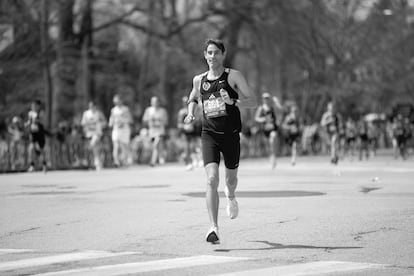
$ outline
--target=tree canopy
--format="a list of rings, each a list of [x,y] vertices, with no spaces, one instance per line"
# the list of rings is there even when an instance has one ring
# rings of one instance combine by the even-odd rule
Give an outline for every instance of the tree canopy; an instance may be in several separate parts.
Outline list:
[[[48,112],[49,127],[55,127],[59,121],[79,120],[79,116],[89,100],[95,100],[107,115],[112,104],[112,96],[116,93],[122,94],[138,121],[153,94],[159,96],[173,118],[180,106],[181,97],[189,93],[193,76],[206,70],[202,46],[207,37],[221,38],[227,46],[226,66],[235,67],[243,73],[258,96],[266,91],[281,98],[285,102],[296,103],[304,116],[318,121],[327,101],[334,100],[344,116],[356,116],[369,112],[390,112],[394,104],[414,102],[414,3],[409,0],[311,0],[255,0],[56,0],[0,0],[0,121],[25,113],[31,100],[42,99]]]

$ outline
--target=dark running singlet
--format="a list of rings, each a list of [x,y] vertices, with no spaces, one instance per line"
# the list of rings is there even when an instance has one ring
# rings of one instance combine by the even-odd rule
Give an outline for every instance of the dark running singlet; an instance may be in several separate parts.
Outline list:
[[[278,130],[276,114],[274,108],[270,106],[264,105],[262,105],[258,108],[260,108],[260,116],[265,118],[265,122],[262,123],[262,127],[265,132],[270,133],[270,132],[275,130],[276,131]]]
[[[241,132],[241,119],[240,112],[237,106],[225,104],[225,103],[220,94],[220,89],[225,89],[228,93],[230,98],[235,99],[239,99],[238,93],[234,91],[228,82],[229,69],[226,68],[221,76],[215,80],[207,80],[207,73],[202,77],[200,91],[203,107],[203,118],[202,125],[203,131],[209,131],[220,134]]]

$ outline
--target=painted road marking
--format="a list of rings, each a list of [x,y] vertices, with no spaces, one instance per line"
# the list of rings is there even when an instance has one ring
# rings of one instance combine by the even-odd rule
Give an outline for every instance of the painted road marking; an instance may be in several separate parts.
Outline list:
[[[115,253],[117,252],[95,251],[84,251],[82,252],[70,253],[66,254],[49,256],[12,261],[0,263],[0,271],[14,270],[24,268],[47,265],[77,261],[92,259],[102,258],[115,257],[126,255],[141,254],[137,252],[123,252]]]
[[[39,274],[34,276],[59,276],[63,275],[68,276],[74,275],[91,276],[109,276],[126,275],[134,273],[138,273],[158,271],[170,269],[174,269],[216,264],[249,260],[251,258],[205,255],[198,256],[179,258],[151,261],[130,263],[111,265],[93,267],[85,268]]]
[[[30,252],[34,252],[34,250],[28,249],[0,249],[0,255],[11,254],[26,253]]]
[[[280,266],[274,267],[255,270],[250,270],[232,273],[220,274],[220,276],[233,276],[256,275],[262,275],[295,276],[317,275],[329,273],[337,273],[353,271],[359,270],[374,269],[382,269],[388,267],[389,265],[382,264],[362,263],[350,262],[328,261],[321,261],[319,262],[315,262],[299,264]]]

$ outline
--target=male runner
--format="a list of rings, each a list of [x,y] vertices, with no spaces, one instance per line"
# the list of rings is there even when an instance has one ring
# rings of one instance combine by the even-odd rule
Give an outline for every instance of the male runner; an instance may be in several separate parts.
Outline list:
[[[177,117],[177,127],[180,132],[180,135],[183,135],[185,140],[184,151],[184,161],[186,165],[186,170],[191,170],[196,167],[201,163],[202,165],[200,150],[199,148],[200,126],[198,118],[200,116],[194,116],[197,118],[189,124],[184,124],[184,120],[188,113],[188,97],[186,96],[182,98],[183,107],[179,111]]]
[[[300,139],[301,135],[301,128],[297,112],[297,106],[293,105],[289,107],[291,108],[290,109],[288,116],[287,114],[283,122],[282,126],[286,134],[287,139],[287,143],[290,145],[291,149],[291,164],[293,167],[296,163],[297,149],[297,144]]]
[[[203,111],[202,132],[202,148],[204,164],[207,178],[206,200],[211,226],[206,235],[206,242],[219,243],[218,221],[219,199],[218,189],[219,181],[219,174],[220,152],[222,152],[226,169],[225,174],[226,183],[225,194],[227,198],[227,213],[232,220],[238,216],[238,204],[235,197],[235,192],[237,185],[237,173],[240,155],[240,144],[241,118],[238,106],[252,108],[256,107],[257,102],[244,77],[239,71],[223,67],[226,52],[222,40],[208,39],[205,44],[204,56],[209,68],[207,72],[197,75],[193,79],[193,87],[189,96],[188,113],[184,121],[187,125],[195,119],[195,109],[198,104],[198,100],[201,99]]]
[[[31,172],[35,170],[35,156],[42,159],[42,168],[45,173],[47,169],[46,157],[44,150],[46,139],[45,140],[46,133],[43,124],[43,112],[41,108],[41,104],[40,99],[32,102],[30,110],[28,114],[28,119],[26,125],[29,129],[30,137],[29,152],[28,150],[29,155],[30,165],[28,171]]]
[[[113,99],[114,106],[111,110],[109,121],[109,125],[112,129],[113,155],[114,163],[117,167],[127,164],[127,160],[130,155],[130,140],[131,132],[132,116],[128,107],[124,105],[120,96],[116,94]]]
[[[262,104],[258,108],[255,115],[255,121],[261,125],[261,129],[266,137],[269,146],[270,154],[270,162],[273,170],[276,166],[276,161],[278,137],[278,125],[276,113],[277,110],[281,110],[283,108],[279,101],[276,97],[272,97],[268,92],[262,94]]]
[[[89,109],[84,112],[81,120],[81,124],[83,128],[86,137],[89,141],[89,147],[92,151],[94,159],[94,165],[96,170],[102,170],[102,160],[100,150],[101,152],[101,139],[103,135],[103,131],[106,125],[106,119],[102,112],[97,109],[93,101],[90,101],[88,108]]]
[[[148,107],[146,109],[143,116],[143,122],[148,125],[149,131],[149,135],[152,141],[152,154],[150,164],[151,166],[155,166],[158,160],[159,164],[165,164],[165,157],[163,144],[163,140],[166,134],[166,127],[168,123],[168,115],[165,108],[161,107],[158,97],[155,96],[151,98],[151,105]]]
[[[337,164],[339,157],[338,158],[339,135],[340,117],[338,113],[336,111],[332,102],[327,103],[327,109],[325,113],[323,114],[320,125],[325,128],[330,140],[329,139],[330,145],[331,163],[333,164]]]
[[[355,146],[357,135],[357,127],[354,121],[351,117],[348,117],[348,118],[345,124],[345,156],[349,154],[351,159],[352,160],[353,160],[355,152]]]

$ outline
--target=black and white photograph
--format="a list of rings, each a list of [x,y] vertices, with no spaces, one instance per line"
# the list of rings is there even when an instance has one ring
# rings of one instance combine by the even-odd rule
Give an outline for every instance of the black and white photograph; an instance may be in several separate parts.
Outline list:
[[[414,0],[0,0],[0,276],[116,276],[133,275],[194,276],[414,276]]]

